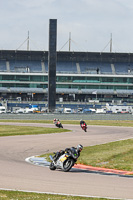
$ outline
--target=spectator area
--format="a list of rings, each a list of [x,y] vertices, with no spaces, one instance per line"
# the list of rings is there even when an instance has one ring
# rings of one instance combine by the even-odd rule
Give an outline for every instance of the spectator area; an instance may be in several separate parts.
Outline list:
[[[128,64],[130,63],[115,63],[114,66],[115,66],[115,70],[116,74],[133,74],[133,63]]]
[[[9,63],[10,71],[17,72],[42,72],[42,70],[41,61],[10,61]]]
[[[4,71],[2,72],[6,71],[6,61],[2,61],[1,59],[0,64],[0,70],[1,72]]]
[[[56,71],[57,73],[78,74],[133,74],[133,63],[115,63],[111,65],[110,63],[106,63],[90,62],[84,61],[80,62],[62,61],[58,61],[56,67]],[[39,72],[38,73],[44,72],[42,73],[48,73],[48,62],[46,61],[43,62],[39,61],[8,61],[8,62],[0,60],[0,72],[6,72],[4,71],[13,72],[21,72],[25,73],[27,72],[35,73]]]

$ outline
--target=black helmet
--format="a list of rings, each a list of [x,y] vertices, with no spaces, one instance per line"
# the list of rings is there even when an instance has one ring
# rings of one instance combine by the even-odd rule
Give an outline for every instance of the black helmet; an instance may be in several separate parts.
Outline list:
[[[82,151],[83,147],[81,144],[78,144],[77,149],[77,151]]]

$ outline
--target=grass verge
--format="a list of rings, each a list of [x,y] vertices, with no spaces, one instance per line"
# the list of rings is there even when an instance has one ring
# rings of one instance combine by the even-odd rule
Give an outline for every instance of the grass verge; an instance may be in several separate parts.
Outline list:
[[[64,132],[68,132],[71,130],[65,129],[52,128],[40,127],[36,127],[22,126],[6,125],[0,125],[0,136],[8,136],[23,135],[29,135],[44,134],[59,133]]]
[[[90,165],[96,167],[102,167],[106,168],[122,170],[133,171],[133,139],[129,139],[127,140],[123,140],[115,142],[113,142],[105,144],[92,146],[86,147],[82,150],[81,155],[78,159],[77,163],[81,164]],[[46,157],[47,160],[50,161],[49,157],[50,153],[48,154],[41,155],[41,157]]]
[[[133,139],[129,139],[127,140],[123,140],[109,143],[100,145],[85,147],[82,152],[82,156],[78,158],[78,163],[81,163],[89,165],[102,167],[114,169],[118,169],[130,171],[133,171]]]
[[[95,125],[110,126],[120,126],[133,127],[133,120],[85,120],[88,126],[89,125]],[[0,120],[0,122],[14,122],[18,123],[16,122],[21,123],[46,123],[53,124],[53,120],[18,120],[14,119],[16,120]],[[72,124],[79,125],[79,120],[61,120],[61,123],[64,124]]]
[[[91,199],[96,200],[107,200],[107,198],[93,198],[85,197],[73,196],[57,195],[47,194],[33,193],[29,192],[31,193],[26,192],[14,191],[10,191],[0,190],[0,200],[37,200],[35,199],[40,200],[93,200]],[[114,198],[113,200],[115,200]]]

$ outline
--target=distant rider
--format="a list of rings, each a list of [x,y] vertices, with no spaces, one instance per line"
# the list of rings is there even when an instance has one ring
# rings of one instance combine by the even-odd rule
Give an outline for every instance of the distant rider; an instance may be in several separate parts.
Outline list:
[[[57,127],[58,123],[59,125],[60,123],[59,119],[54,118],[53,122]]]
[[[87,125],[85,121],[81,119],[80,122],[81,129],[83,124],[84,126],[84,123],[86,127]]]
[[[54,118],[53,122],[56,126],[57,122],[57,120],[58,119]]]

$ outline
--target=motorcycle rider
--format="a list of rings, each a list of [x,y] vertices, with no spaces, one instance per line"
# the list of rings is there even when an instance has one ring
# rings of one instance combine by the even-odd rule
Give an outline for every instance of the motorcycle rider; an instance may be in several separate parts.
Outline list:
[[[79,158],[80,154],[81,150],[82,152],[83,146],[80,144],[79,143],[75,149],[75,147],[67,148],[64,150],[70,154],[73,152],[74,149],[78,155]]]
[[[54,118],[53,123],[56,124],[57,122],[57,120],[58,119]]]
[[[74,147],[64,149],[66,150],[61,150],[58,152],[56,152],[56,155],[54,161],[57,161],[59,157],[65,153],[66,152],[69,154],[73,153],[73,150],[75,150],[78,155],[77,157],[81,156],[80,155],[81,150],[82,152],[83,146],[80,144],[78,144],[76,148]]]
[[[61,121],[60,123],[59,119],[54,118],[53,123],[56,124],[54,125],[58,127],[59,124],[60,126]]]
[[[84,126],[84,123],[86,127],[87,125],[85,121],[81,119],[80,122],[81,129],[83,124]]]

